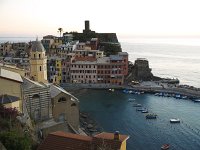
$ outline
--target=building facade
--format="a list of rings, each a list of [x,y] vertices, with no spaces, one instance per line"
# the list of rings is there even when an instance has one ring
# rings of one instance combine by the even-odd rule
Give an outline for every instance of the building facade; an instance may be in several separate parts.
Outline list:
[[[30,74],[31,78],[35,81],[42,82],[46,82],[47,80],[47,58],[45,54],[45,50],[43,46],[39,40],[38,42],[38,38],[33,44],[31,49],[30,60],[30,69],[31,67]]]

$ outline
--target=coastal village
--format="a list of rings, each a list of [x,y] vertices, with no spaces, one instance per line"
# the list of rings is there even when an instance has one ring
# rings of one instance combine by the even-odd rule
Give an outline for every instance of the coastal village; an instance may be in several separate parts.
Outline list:
[[[79,108],[79,101],[75,94],[71,94],[68,89],[76,87],[80,88],[101,89],[106,89],[112,92],[117,89],[124,90],[125,93],[143,92],[152,93],[162,96],[177,96],[177,92],[181,96],[186,96],[191,99],[200,97],[199,88],[183,85],[179,85],[179,79],[165,79],[152,75],[148,60],[143,58],[139,58],[133,63],[129,61],[128,53],[122,51],[120,44],[115,33],[97,33],[90,29],[90,22],[86,19],[84,33],[70,32],[62,33],[63,28],[59,28],[60,37],[49,35],[44,36],[41,41],[37,37],[35,41],[14,43],[7,42],[0,44],[0,105],[0,129],[0,149],[4,150],[14,148],[7,143],[6,138],[13,140],[11,136],[24,140],[22,146],[18,149],[32,149],[45,150],[50,149],[89,150],[126,150],[126,142],[130,136],[122,134],[118,131],[111,133],[96,130],[87,115],[81,112]],[[14,147],[20,143],[13,143]],[[158,94],[163,93],[163,95]]]

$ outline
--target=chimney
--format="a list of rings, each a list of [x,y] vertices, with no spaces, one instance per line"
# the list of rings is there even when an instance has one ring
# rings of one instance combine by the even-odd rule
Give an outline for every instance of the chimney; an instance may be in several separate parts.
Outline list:
[[[119,140],[120,138],[120,136],[119,131],[115,131],[114,136],[114,140]]]

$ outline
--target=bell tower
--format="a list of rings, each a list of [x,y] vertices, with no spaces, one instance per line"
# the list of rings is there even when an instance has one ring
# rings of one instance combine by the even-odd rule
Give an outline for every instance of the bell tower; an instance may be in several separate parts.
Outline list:
[[[45,50],[41,42],[37,40],[39,39],[37,37],[36,41],[33,42],[30,54],[30,73],[31,79],[35,80],[33,81],[42,82],[47,82],[47,58],[45,54]]]

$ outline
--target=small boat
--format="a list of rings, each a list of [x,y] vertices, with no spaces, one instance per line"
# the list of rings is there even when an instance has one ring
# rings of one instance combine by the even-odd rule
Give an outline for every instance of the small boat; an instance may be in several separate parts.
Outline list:
[[[146,110],[140,111],[143,113],[148,113],[148,112],[147,108]]]
[[[133,107],[142,107],[142,105],[140,104],[134,104]]]
[[[110,92],[114,92],[114,89],[109,89]]]
[[[176,94],[175,97],[175,98],[180,99],[181,97],[181,95],[180,94]]]
[[[146,117],[146,119],[156,119],[157,117],[157,115],[155,114],[147,114]]]
[[[187,99],[189,97],[185,96],[182,96],[182,99]]]
[[[170,146],[169,144],[165,144],[161,146],[161,150],[167,150],[171,147]]]
[[[137,111],[141,111],[141,112],[146,110],[146,108],[139,108],[135,110]]]
[[[136,100],[131,98],[130,98],[129,97],[128,102],[132,102]]]
[[[170,123],[180,123],[180,119],[174,118],[172,119],[170,119]]]
[[[195,102],[200,102],[200,99],[196,99],[196,100],[193,101]]]
[[[156,93],[153,95],[158,96],[159,96],[159,93]]]

